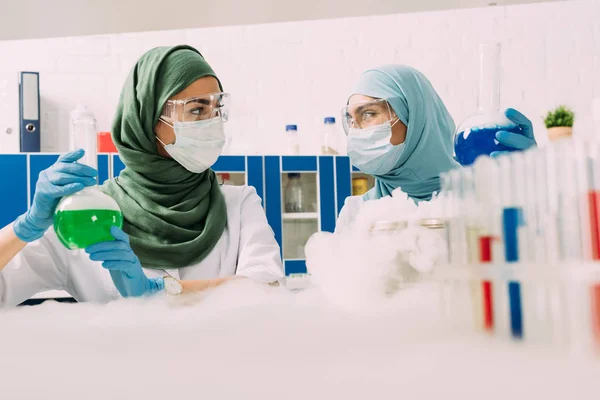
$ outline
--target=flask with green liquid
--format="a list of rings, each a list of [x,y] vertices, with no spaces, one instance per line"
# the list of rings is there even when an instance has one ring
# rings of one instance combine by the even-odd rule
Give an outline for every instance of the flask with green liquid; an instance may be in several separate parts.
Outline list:
[[[62,198],[56,209],[54,217],[54,229],[60,241],[69,249],[82,249],[92,244],[100,242],[114,240],[109,230],[113,225],[121,228],[123,224],[122,212],[114,199],[101,191],[97,184],[72,195]],[[71,142],[74,148],[82,148],[86,151],[84,157],[78,161],[94,168],[98,167],[96,120],[91,112],[85,106],[79,106],[71,114]]]

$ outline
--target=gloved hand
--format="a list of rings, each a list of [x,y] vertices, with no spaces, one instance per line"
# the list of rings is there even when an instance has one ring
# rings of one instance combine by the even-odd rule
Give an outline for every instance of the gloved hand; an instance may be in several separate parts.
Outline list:
[[[88,186],[93,186],[96,182],[97,171],[92,167],[75,162],[84,156],[84,151],[80,149],[60,156],[56,163],[40,173],[36,185],[36,189],[32,204],[29,210],[18,218],[13,225],[13,229],[17,237],[26,242],[31,242],[42,237],[47,229],[53,224],[53,218],[56,207],[62,197],[73,194]]]
[[[138,297],[143,295],[152,294],[164,289],[164,279],[160,278],[150,279],[145,276],[140,261],[131,248],[128,235],[116,226],[111,226],[111,233],[115,240],[93,244],[84,249],[89,255],[90,259],[94,261],[102,261],[102,266],[110,271],[111,277],[120,294],[124,297]]]
[[[505,116],[522,129],[522,134],[505,131],[498,131],[496,134],[496,139],[502,144],[508,147],[511,147],[517,150],[525,150],[531,147],[537,146],[534,136],[532,122],[520,112],[512,108],[505,109]],[[491,157],[496,157],[503,154],[508,153],[508,151],[497,151],[490,154]]]

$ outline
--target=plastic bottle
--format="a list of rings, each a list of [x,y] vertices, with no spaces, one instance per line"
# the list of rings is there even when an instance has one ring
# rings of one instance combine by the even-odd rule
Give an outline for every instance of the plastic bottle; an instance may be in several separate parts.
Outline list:
[[[69,249],[81,249],[98,242],[114,240],[110,232],[110,227],[114,225],[119,227],[123,226],[123,218],[120,208],[114,199],[100,191],[97,184],[72,195],[62,198],[56,209],[54,217],[54,228],[61,243]],[[97,169],[97,140],[96,121],[92,113],[84,106],[79,106],[71,114],[71,128],[73,149],[81,148],[85,149],[85,156],[77,162],[85,164]]]
[[[288,176],[289,181],[288,182],[285,189],[285,213],[297,213],[306,211],[306,207],[304,203],[303,193],[302,186],[299,173],[289,173]]]
[[[488,155],[495,151],[514,151],[515,149],[500,144],[495,137],[496,133],[500,130],[518,133],[522,133],[522,129],[506,118],[500,107],[500,42],[490,44],[481,44],[480,49],[480,69],[478,111],[469,117],[459,125],[454,138],[454,148],[457,159],[462,166],[471,165],[479,155]]]
[[[287,155],[299,155],[300,153],[299,139],[298,134],[297,125],[286,125],[287,145]]]
[[[334,117],[326,117],[324,120],[324,127],[322,137],[321,150],[321,154],[326,155],[335,155],[339,153],[336,150],[336,132],[335,125],[336,121]]]

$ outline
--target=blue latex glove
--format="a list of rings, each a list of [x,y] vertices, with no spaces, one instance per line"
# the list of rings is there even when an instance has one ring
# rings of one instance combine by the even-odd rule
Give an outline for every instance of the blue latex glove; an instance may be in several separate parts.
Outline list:
[[[505,109],[505,116],[522,129],[522,134],[505,131],[498,131],[496,134],[496,139],[502,144],[508,147],[512,147],[516,150],[525,150],[531,147],[537,146],[534,136],[532,122],[520,112],[512,108]],[[490,153],[490,156],[495,157],[509,152],[507,151],[498,151]]]
[[[151,279],[147,278],[143,271],[140,261],[131,248],[128,235],[116,226],[111,226],[111,233],[115,240],[93,244],[84,249],[89,255],[90,259],[94,261],[102,261],[102,266],[110,271],[111,277],[120,294],[124,297],[138,297],[143,295],[152,294],[164,289],[164,278],[159,278]]]
[[[84,155],[84,151],[80,149],[60,156],[56,163],[40,173],[36,185],[35,193],[31,208],[17,219],[13,225],[13,229],[17,237],[26,242],[31,242],[42,237],[46,231],[53,223],[53,218],[56,207],[62,197],[73,194],[88,186],[92,186],[96,184],[97,171],[93,168],[76,162]]]

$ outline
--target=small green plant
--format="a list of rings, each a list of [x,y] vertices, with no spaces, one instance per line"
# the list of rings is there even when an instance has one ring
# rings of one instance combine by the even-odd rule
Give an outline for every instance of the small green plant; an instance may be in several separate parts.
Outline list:
[[[559,127],[572,127],[574,122],[574,112],[566,106],[562,105],[553,110],[548,112],[548,113],[544,119],[544,121],[546,128]]]

